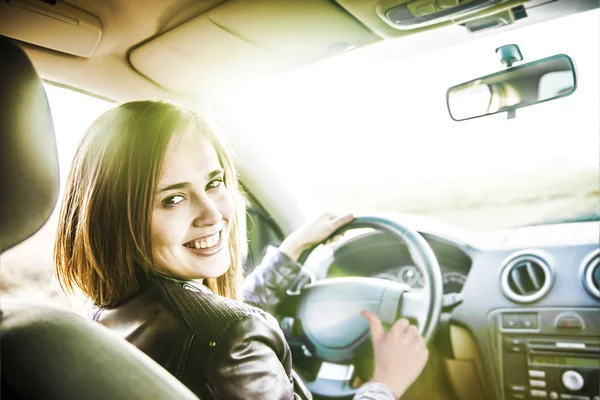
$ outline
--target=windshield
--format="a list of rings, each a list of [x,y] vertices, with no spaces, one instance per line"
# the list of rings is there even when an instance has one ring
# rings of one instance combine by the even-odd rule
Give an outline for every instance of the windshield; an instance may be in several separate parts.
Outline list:
[[[279,175],[281,182],[300,202],[326,210],[365,212],[392,211],[430,216],[471,229],[488,229],[564,221],[598,219],[600,195],[599,120],[599,11],[585,13],[485,36],[463,44],[407,58],[397,52],[397,40],[391,40],[289,73],[257,90],[248,91],[228,103],[229,108],[262,148],[270,165]],[[568,97],[517,110],[515,119],[507,119],[506,113],[460,122],[451,120],[446,107],[446,90],[450,87],[505,68],[493,50],[510,43],[518,44],[524,57],[521,64],[561,53],[569,55],[577,67],[578,87],[574,94]],[[465,29],[455,25],[446,29]]]

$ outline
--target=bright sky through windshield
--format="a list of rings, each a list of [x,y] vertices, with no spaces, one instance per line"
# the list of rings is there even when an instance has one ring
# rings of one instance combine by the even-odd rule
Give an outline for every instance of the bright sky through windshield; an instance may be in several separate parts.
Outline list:
[[[263,150],[271,169],[278,172],[287,189],[311,212],[329,210],[427,212],[430,208],[451,207],[441,201],[481,204],[502,197],[508,202],[512,192],[523,192],[522,196],[561,196],[581,189],[562,184],[571,181],[573,171],[597,171],[600,163],[599,83],[600,13],[597,10],[480,38],[464,44],[403,59],[401,50],[418,48],[419,40],[430,40],[435,32],[380,43],[294,71],[237,97],[231,109],[256,143],[253,151]],[[508,43],[518,43],[527,62],[561,53],[571,55],[578,69],[578,88],[573,96],[517,111],[517,119],[509,120],[502,114],[461,122],[453,122],[446,111],[445,94],[447,87],[502,69],[493,49]],[[57,133],[62,188],[76,146],[83,132],[95,118],[114,104],[51,85],[46,85]],[[545,188],[564,187],[561,193],[550,192]],[[509,183],[517,181],[518,185],[508,189]],[[450,27],[465,33],[464,27]]]
[[[371,193],[380,197],[405,188],[456,180],[464,187],[467,180],[480,180],[471,192],[489,191],[490,198],[504,195],[503,189],[492,185],[529,174],[534,181],[546,180],[545,186],[558,185],[563,171],[597,170],[599,163],[599,61],[600,13],[597,10],[489,36],[463,44],[406,59],[391,55],[400,39],[358,50],[354,54],[331,59],[288,74],[237,99],[231,108],[242,124],[254,137],[258,136],[269,161],[280,173],[282,182],[307,204],[315,200],[317,208],[353,207],[347,202],[348,193],[370,192],[373,185],[386,186],[385,192]],[[579,88],[572,96],[519,110],[516,119],[509,120],[502,114],[461,122],[452,121],[446,109],[445,96],[448,87],[503,69],[494,51],[497,47],[511,43],[519,44],[526,63],[560,53],[571,55],[577,67]],[[402,208],[410,210],[424,199],[412,198],[416,203],[404,203]],[[339,186],[353,187],[354,192],[342,191]],[[468,196],[468,188],[462,187],[460,196]],[[363,206],[378,207],[373,201],[367,201]],[[484,189],[481,182],[489,182]],[[457,26],[448,29],[465,29]]]

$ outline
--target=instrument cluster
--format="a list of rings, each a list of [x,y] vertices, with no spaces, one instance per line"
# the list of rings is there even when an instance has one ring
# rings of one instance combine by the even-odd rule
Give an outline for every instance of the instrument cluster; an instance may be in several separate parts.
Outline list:
[[[403,266],[396,267],[380,272],[373,277],[377,278],[391,280],[397,282],[403,283],[409,286],[413,289],[419,289],[424,287],[424,278],[423,273],[420,268],[413,265],[405,265]],[[455,293],[459,293],[461,292],[467,277],[465,274],[447,269],[441,266],[442,274],[444,294]]]

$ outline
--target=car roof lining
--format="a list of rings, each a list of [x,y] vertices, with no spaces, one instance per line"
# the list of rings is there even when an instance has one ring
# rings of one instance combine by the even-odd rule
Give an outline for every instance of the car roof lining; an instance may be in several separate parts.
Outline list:
[[[174,93],[170,93],[139,74],[131,66],[128,59],[128,54],[131,48],[160,32],[166,31],[225,1],[223,0],[174,0],[166,2],[162,0],[146,0],[142,8],[135,2],[119,0],[70,0],[69,4],[81,9],[99,18],[102,24],[102,37],[96,50],[90,58],[77,57],[56,51],[22,42],[20,43],[30,58],[43,79],[90,92],[102,97],[110,98],[120,102],[139,99],[168,99],[190,105],[189,99]]]
[[[22,43],[41,76],[45,79],[94,93],[120,102],[143,98],[172,100],[189,106],[201,104],[215,93],[223,94],[249,82],[320,60],[348,48],[370,45],[389,34],[375,28],[357,13],[358,1],[308,0],[302,3],[279,0],[262,1],[254,0],[176,0],[171,2],[149,0],[140,8],[132,2],[120,0],[73,0],[68,3],[98,17],[102,23],[102,38],[94,54],[89,58],[76,57],[37,46]],[[443,29],[421,28],[410,32],[419,34],[393,41],[391,58],[405,57],[485,36],[498,30],[469,34],[463,29],[447,30]],[[506,30],[598,7],[597,0],[532,0],[525,3],[529,16],[516,24],[499,29]],[[154,51],[172,47],[178,49],[179,55],[170,59],[157,57]],[[205,40],[199,35],[189,36],[194,26],[204,30]],[[427,40],[418,40],[424,30],[429,30]],[[247,73],[254,69],[259,73]]]
[[[134,49],[130,54],[130,62],[139,72],[169,90],[178,92],[183,91],[217,93],[224,93],[249,82],[268,77],[316,61],[345,49],[362,46],[380,39],[330,1],[316,0],[306,0],[301,3],[277,0],[267,2],[255,0],[230,0]],[[156,63],[157,58],[161,58],[161,63]]]

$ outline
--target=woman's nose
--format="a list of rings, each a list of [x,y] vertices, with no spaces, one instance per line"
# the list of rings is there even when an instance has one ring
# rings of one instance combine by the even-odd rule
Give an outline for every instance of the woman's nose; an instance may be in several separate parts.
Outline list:
[[[221,221],[222,215],[218,208],[217,204],[211,200],[208,196],[204,196],[198,200],[195,209],[195,217],[192,225],[199,227],[209,225],[214,225]]]

